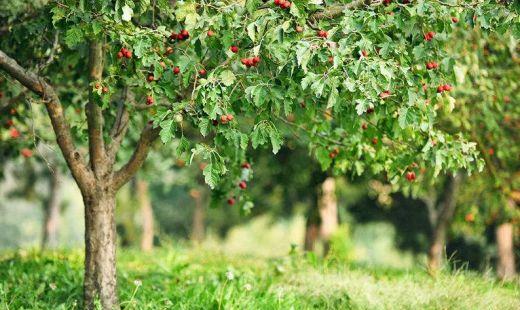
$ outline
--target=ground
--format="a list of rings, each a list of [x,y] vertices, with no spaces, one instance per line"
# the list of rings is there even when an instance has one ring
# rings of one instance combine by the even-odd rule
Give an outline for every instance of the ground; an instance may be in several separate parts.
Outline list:
[[[198,248],[179,247],[159,249],[147,255],[135,250],[118,250],[118,273],[120,300],[124,309],[502,309],[520,309],[520,285],[516,283],[503,283],[466,271],[445,272],[432,279],[422,268],[410,269],[392,269],[363,266],[331,260],[325,261],[295,253],[282,257],[271,259],[249,256],[231,255],[213,250]],[[82,279],[82,251],[62,251],[41,253],[21,250],[0,254],[0,309],[81,309]]]

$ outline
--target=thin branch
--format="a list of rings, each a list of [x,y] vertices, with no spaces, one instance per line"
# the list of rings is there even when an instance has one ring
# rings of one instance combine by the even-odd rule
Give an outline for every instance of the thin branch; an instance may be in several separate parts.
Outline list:
[[[51,121],[56,137],[57,142],[69,167],[70,170],[80,189],[85,190],[92,181],[92,176],[87,168],[83,159],[80,153],[76,148],[73,141],[69,126],[64,116],[64,113],[59,98],[53,88],[40,77],[33,73],[27,71],[23,68],[13,59],[0,50],[0,68],[27,88],[42,98]]]
[[[115,158],[119,149],[128,129],[129,121],[129,114],[126,108],[125,103],[129,96],[129,92],[128,87],[124,87],[122,98],[118,104],[117,115],[112,128],[110,134],[111,141],[107,148],[107,154],[109,162],[109,165],[111,165],[115,162]]]
[[[160,127],[154,128],[152,124],[147,124],[143,130],[142,130],[140,138],[132,156],[128,162],[119,170],[115,172],[113,179],[113,186],[116,191],[122,186],[128,182],[139,169],[144,162],[149,152],[150,147],[155,140],[159,137]]]
[[[97,96],[94,92],[92,85],[89,88],[89,101],[86,107],[86,113],[88,128],[89,143],[90,165],[92,170],[97,177],[103,177],[105,170],[105,149],[103,137],[103,117],[101,109],[97,103]],[[89,58],[89,79],[92,84],[101,84],[103,68],[103,54],[102,43],[99,41],[93,41],[90,43]]]

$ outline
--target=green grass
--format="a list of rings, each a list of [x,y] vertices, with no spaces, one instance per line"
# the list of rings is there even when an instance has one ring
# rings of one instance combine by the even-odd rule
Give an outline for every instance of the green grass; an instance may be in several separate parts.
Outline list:
[[[162,249],[146,255],[134,250],[119,250],[118,273],[120,300],[124,309],[520,309],[520,287],[516,284],[502,284],[472,273],[461,271],[432,278],[422,270],[399,270],[350,266],[292,255],[276,259],[262,259],[245,256],[227,256],[222,253],[200,249]],[[0,254],[0,309],[81,309],[82,281],[82,255],[78,252],[57,252],[41,254],[29,250]]]

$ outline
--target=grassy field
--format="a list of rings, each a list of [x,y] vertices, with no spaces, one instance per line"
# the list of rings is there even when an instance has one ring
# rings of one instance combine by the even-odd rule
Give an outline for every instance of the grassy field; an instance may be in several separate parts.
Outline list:
[[[216,251],[184,249],[161,249],[149,254],[128,250],[119,250],[118,274],[121,305],[126,309],[520,309],[520,286],[514,283],[502,284],[472,273],[460,271],[431,278],[422,270],[396,270],[347,265],[332,261],[323,262],[314,258],[295,254],[275,259],[269,259],[234,255],[230,257]],[[82,257],[81,252],[50,252],[43,254],[27,251],[0,253],[0,309],[81,309]]]

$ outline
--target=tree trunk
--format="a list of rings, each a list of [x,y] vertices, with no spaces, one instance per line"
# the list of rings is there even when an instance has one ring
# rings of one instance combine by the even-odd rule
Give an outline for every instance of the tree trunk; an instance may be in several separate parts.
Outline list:
[[[510,280],[515,277],[516,273],[514,251],[513,241],[513,237],[514,227],[512,223],[504,223],[497,226],[496,231],[496,239],[498,254],[497,269],[497,273],[498,277],[502,280]]]
[[[59,189],[60,175],[59,170],[55,169],[50,175],[49,190],[49,195],[44,206],[44,221],[42,243],[41,245],[42,249],[50,248],[54,248],[58,246],[59,213],[60,202],[59,199]]]
[[[190,195],[194,201],[194,209],[192,223],[192,235],[191,237],[192,241],[200,243],[204,240],[205,234],[205,211],[202,203],[202,199],[201,192],[195,189],[190,190]]]
[[[89,195],[84,195],[85,211],[85,266],[84,293],[85,309],[94,309],[96,300],[98,299],[103,309],[120,309],[117,298],[116,277],[116,231],[114,214],[115,210],[115,192],[109,189],[101,189]]]
[[[444,251],[446,243],[446,237],[448,229],[453,217],[456,206],[456,197],[461,181],[461,176],[457,175],[450,175],[447,179],[443,192],[439,208],[437,210],[437,215],[435,218],[435,223],[432,230],[432,235],[428,255],[428,271],[433,274],[439,270],[443,262],[444,256]]]
[[[153,249],[154,229],[153,211],[149,195],[148,182],[143,180],[138,179],[136,183],[137,193],[137,199],[140,206],[141,215],[142,219],[142,229],[141,246],[141,250],[148,252]]]
[[[319,225],[308,218],[307,220],[305,232],[304,249],[305,251],[312,252],[315,250],[315,246],[318,238],[319,236]]]
[[[320,229],[319,233],[322,240],[324,244],[324,256],[327,255],[330,247],[330,240],[332,236],[336,231],[338,227],[338,217],[337,200],[335,192],[335,179],[332,177],[327,177],[321,186],[321,193],[318,204],[319,208],[320,222]]]

